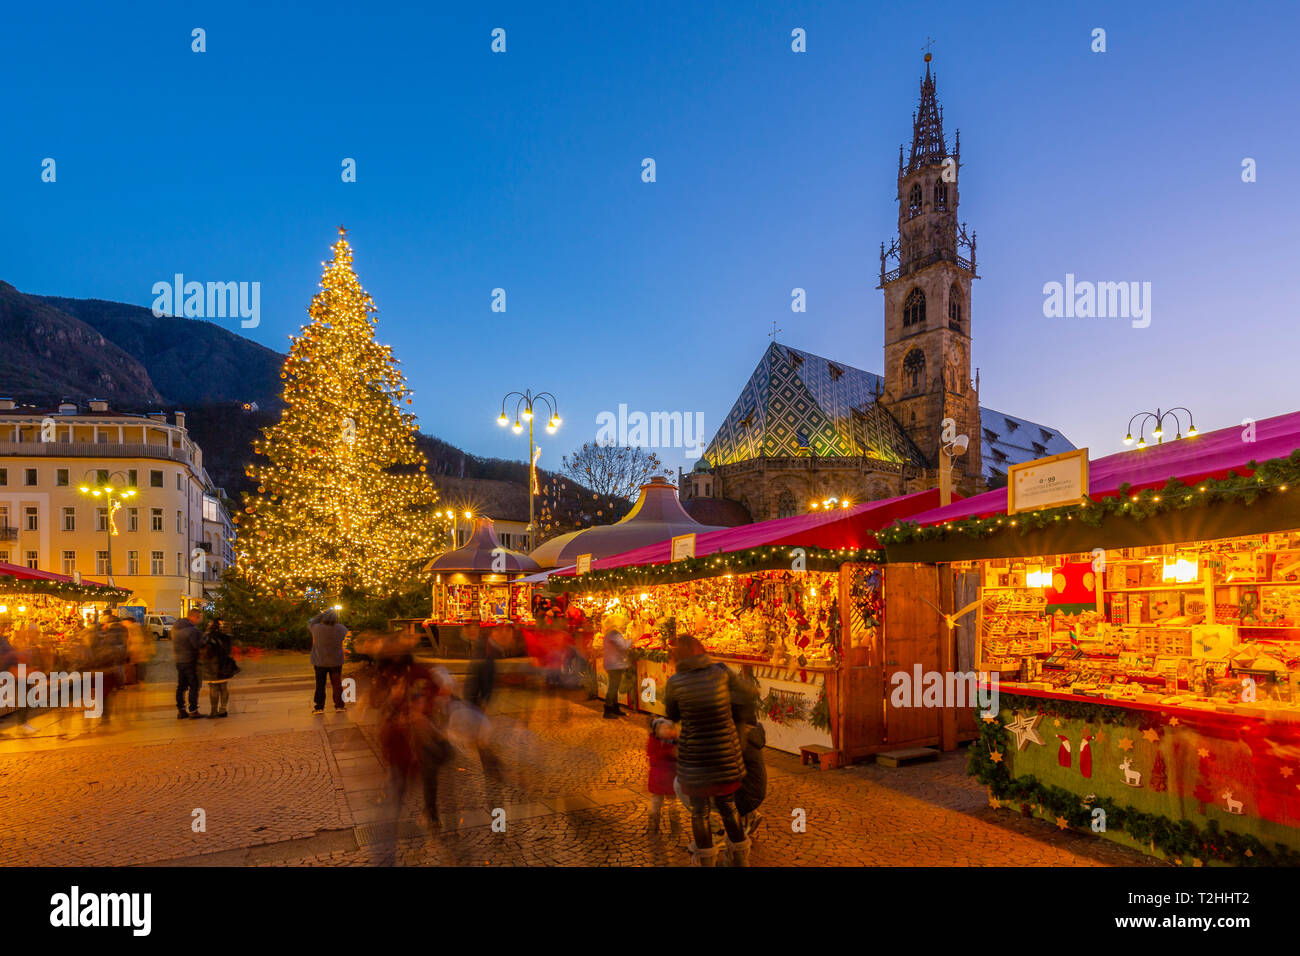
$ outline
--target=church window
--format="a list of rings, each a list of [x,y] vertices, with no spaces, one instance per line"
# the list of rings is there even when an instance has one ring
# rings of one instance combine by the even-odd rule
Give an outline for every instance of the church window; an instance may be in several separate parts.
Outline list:
[[[783,490],[778,497],[777,502],[777,517],[782,518],[794,516],[797,512],[797,506],[793,494],[788,490]]]
[[[904,326],[923,325],[925,321],[926,302],[924,293],[918,288],[914,288],[908,295],[905,301],[903,314]]]
[[[936,209],[947,209],[947,190],[946,183],[940,181],[935,183],[934,188],[934,205]]]
[[[909,217],[914,216],[921,212],[922,202],[922,191],[919,184],[914,184],[911,189],[909,196]]]
[[[926,361],[924,353],[919,349],[912,349],[904,358],[903,367],[905,387],[910,391],[923,391],[925,387]]]
[[[958,286],[955,284],[950,287],[948,311],[950,328],[959,331],[962,329],[962,309],[961,294]]]

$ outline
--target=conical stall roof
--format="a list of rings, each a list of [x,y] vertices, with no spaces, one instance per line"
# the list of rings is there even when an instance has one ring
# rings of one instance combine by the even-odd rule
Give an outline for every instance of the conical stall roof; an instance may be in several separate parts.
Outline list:
[[[638,501],[628,515],[614,524],[598,526],[564,534],[543,543],[529,555],[541,568],[554,568],[576,563],[578,555],[591,554],[596,559],[667,540],[679,535],[692,533],[701,534],[722,529],[697,522],[684,510],[678,498],[677,487],[658,475],[641,487]]]
[[[528,555],[502,547],[496,535],[493,521],[486,517],[476,517],[474,521],[474,529],[465,545],[434,558],[424,568],[426,574],[452,574],[461,573],[514,575],[531,573],[539,570],[538,564]]]

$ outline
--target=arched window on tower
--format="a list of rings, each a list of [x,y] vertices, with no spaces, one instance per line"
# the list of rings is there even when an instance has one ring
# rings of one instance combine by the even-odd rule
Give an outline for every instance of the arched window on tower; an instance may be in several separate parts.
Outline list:
[[[961,292],[958,286],[954,283],[950,288],[948,309],[950,329],[962,331],[962,303]]]
[[[936,209],[947,209],[947,188],[945,183],[941,181],[937,181],[934,186],[934,205]]]
[[[906,298],[903,312],[904,328],[925,323],[925,317],[926,302],[924,293],[918,288],[914,288]]]
[[[913,349],[906,354],[903,364],[904,386],[908,392],[915,392],[924,391],[926,376],[926,361],[924,353],[919,349]]]
[[[917,215],[921,212],[923,197],[921,188],[919,184],[914,184],[911,189],[909,196],[909,217]]]

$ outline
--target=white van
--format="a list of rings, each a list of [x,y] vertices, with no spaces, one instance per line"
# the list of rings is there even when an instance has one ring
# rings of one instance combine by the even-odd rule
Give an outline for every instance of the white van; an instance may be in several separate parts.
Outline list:
[[[171,615],[150,613],[145,616],[144,626],[155,638],[164,639],[170,638],[171,629],[177,620]]]

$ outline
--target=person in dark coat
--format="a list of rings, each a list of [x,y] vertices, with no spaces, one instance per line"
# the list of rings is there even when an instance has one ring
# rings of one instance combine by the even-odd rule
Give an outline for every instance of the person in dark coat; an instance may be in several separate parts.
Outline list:
[[[732,711],[732,693],[740,698],[750,693],[733,672],[710,658],[699,641],[690,635],[678,635],[674,648],[675,673],[668,679],[664,702],[667,718],[679,723],[677,780],[689,803],[694,841],[691,848],[693,865],[713,866],[718,852],[709,826],[710,804],[721,815],[733,866],[747,866],[750,845],[739,820],[734,797],[745,776],[743,754]]]
[[[741,738],[742,752],[746,773],[740,789],[736,792],[736,806],[747,837],[752,837],[762,820],[762,815],[757,812],[766,796],[767,788],[767,773],[762,751],[766,743],[766,734],[761,724],[739,724],[737,728]]]
[[[312,639],[311,660],[315,673],[315,689],[312,715],[321,715],[324,711],[326,676],[330,679],[335,712],[341,712],[346,709],[342,694],[341,672],[344,661],[344,642],[349,630],[338,620],[337,612],[331,608],[311,619],[309,626]]]
[[[198,670],[198,655],[202,640],[198,625],[202,612],[197,608],[192,608],[185,617],[174,625],[171,632],[175,665],[177,670],[176,702],[179,719],[199,717],[198,695],[200,686]],[[188,696],[188,714],[186,708],[186,696]]]
[[[766,743],[766,733],[759,720],[759,701],[761,692],[747,667],[740,681],[747,693],[733,695],[733,713],[741,743],[745,774],[742,784],[736,795],[736,806],[747,837],[751,837],[761,822],[762,816],[756,812],[767,795],[767,773],[762,751]]]
[[[223,718],[229,715],[227,709],[229,698],[228,682],[239,669],[232,655],[233,640],[229,634],[223,632],[221,619],[213,619],[204,637],[199,654],[199,668],[202,679],[208,683],[210,694],[210,718]]]

